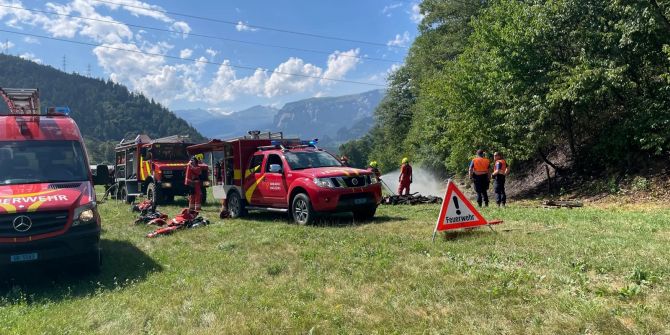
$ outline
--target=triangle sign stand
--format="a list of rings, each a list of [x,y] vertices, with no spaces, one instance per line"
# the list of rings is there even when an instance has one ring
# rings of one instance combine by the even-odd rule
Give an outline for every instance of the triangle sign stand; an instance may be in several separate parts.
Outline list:
[[[476,209],[463,193],[459,190],[454,182],[451,179],[448,181],[445,195],[437,222],[432,236],[433,242],[438,231],[443,231],[457,229],[474,227],[487,225],[490,227],[494,224],[499,224],[503,221],[494,221],[488,222]]]

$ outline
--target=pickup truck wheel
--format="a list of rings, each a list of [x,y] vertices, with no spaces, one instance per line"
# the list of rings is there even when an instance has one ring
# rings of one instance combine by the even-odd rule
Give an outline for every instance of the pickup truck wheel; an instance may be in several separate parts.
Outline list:
[[[165,196],[164,197],[162,190],[154,183],[150,183],[147,189],[147,199],[151,201],[154,205],[160,205],[164,204],[164,200]]]
[[[369,207],[355,210],[353,213],[354,219],[356,221],[369,221],[373,219],[376,212],[377,207],[375,206],[371,206]]]
[[[301,193],[296,195],[293,199],[291,208],[291,212],[293,217],[294,222],[300,225],[307,225],[313,223],[316,216],[316,212],[312,208],[311,202],[307,194]]]
[[[227,205],[229,212],[231,218],[238,218],[246,215],[246,212],[244,204],[238,192],[237,191],[233,191],[228,194]]]

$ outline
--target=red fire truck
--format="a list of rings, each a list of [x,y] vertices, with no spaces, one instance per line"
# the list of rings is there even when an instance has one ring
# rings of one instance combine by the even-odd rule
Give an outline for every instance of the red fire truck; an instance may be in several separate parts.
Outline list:
[[[297,139],[284,139],[282,133],[262,133],[253,130],[248,136],[226,140],[215,140],[205,143],[188,147],[189,154],[210,153],[218,153],[220,159],[214,166],[215,184],[213,188],[214,197],[218,199],[226,199],[229,212],[232,217],[244,216],[248,210],[262,210],[289,213],[295,222],[302,225],[312,223],[320,213],[353,212],[355,220],[367,220],[372,219],[381,200],[381,184],[374,174],[365,170],[344,167],[335,156],[317,147],[317,141],[301,141]]]
[[[115,178],[117,190],[117,199],[121,199],[131,204],[137,196],[145,196],[157,204],[162,204],[172,202],[175,196],[188,196],[188,189],[184,184],[186,167],[190,158],[187,152],[186,148],[192,144],[183,136],[173,136],[152,140],[148,135],[138,135],[134,140],[122,140],[116,147],[116,159]],[[206,193],[205,188],[211,184],[208,179],[209,171],[207,164],[201,163],[203,170],[201,178],[203,182],[203,195],[202,204],[206,203]]]
[[[27,265],[42,261],[49,262],[65,259],[83,264],[87,269],[97,271],[100,265],[100,217],[97,209],[93,178],[90,172],[82,136],[75,122],[68,115],[70,110],[65,107],[49,108],[42,114],[39,105],[39,91],[35,89],[18,89],[0,88],[0,94],[7,105],[6,109],[0,107],[0,272],[19,264]],[[107,166],[102,165],[97,168],[99,172],[94,184],[105,184],[108,179]]]

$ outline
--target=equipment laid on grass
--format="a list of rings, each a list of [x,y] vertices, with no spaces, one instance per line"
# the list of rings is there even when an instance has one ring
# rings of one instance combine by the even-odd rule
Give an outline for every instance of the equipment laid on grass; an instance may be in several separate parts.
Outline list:
[[[141,203],[133,206],[132,210],[135,212],[140,212],[138,217],[134,223],[137,224],[163,225],[168,218],[168,216],[158,211],[154,203],[147,199]],[[162,220],[163,224],[159,224]]]
[[[543,207],[548,208],[568,208],[570,209],[578,207],[583,207],[583,203],[579,201],[571,200],[547,200],[542,202]]]
[[[388,205],[406,205],[429,204],[433,204],[440,203],[444,200],[442,198],[434,196],[423,196],[418,193],[414,193],[409,195],[395,195],[384,197],[381,204]]]
[[[455,183],[450,180],[448,180],[445,196],[433,234],[433,242],[438,231],[444,231],[465,228],[469,228],[487,225],[492,229],[491,225],[503,223],[501,220],[489,221],[485,220],[481,214],[476,210],[472,204],[457,187]]]
[[[152,238],[157,237],[161,235],[167,235],[172,233],[177,230],[183,229],[194,228],[202,226],[209,225],[210,222],[203,217],[198,214],[200,213],[196,211],[192,211],[187,208],[185,208],[173,219],[166,223],[163,221],[166,226],[162,227],[147,235],[148,238]]]

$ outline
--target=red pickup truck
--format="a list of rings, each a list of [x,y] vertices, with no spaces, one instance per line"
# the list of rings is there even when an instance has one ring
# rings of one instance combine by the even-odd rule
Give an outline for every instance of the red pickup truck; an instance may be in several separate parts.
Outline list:
[[[232,217],[244,216],[248,210],[262,210],[289,213],[297,224],[311,224],[320,213],[352,212],[356,220],[368,220],[372,219],[381,200],[381,184],[375,175],[368,171],[343,166],[338,159],[331,154],[317,147],[315,141],[302,141],[294,139],[284,139],[282,133],[267,133],[251,132],[249,136],[224,141],[215,140],[187,148],[190,154],[218,152],[221,158],[215,165],[215,184],[213,188],[215,198],[227,199],[228,209]]]

